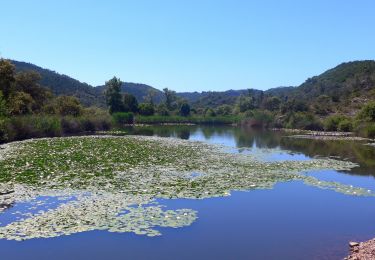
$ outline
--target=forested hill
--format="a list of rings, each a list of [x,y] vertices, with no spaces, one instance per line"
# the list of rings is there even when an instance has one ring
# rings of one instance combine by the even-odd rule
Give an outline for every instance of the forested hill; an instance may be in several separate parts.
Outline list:
[[[367,102],[375,99],[375,61],[371,60],[358,61],[343,63],[319,75],[308,79],[298,87],[294,88],[280,89],[280,92],[276,89],[270,90],[265,92],[284,98],[301,101],[314,108],[319,112],[320,109],[330,112],[341,112],[349,114],[354,112]]]
[[[301,101],[314,108],[317,112],[322,114],[339,111],[349,114],[357,109],[364,103],[371,99],[375,99],[375,61],[370,60],[343,63],[317,76],[307,79],[304,83],[297,87],[283,87],[270,89],[263,92],[256,90],[230,90],[221,92],[217,91],[199,92],[189,92],[177,93],[178,96],[185,99],[195,107],[208,107],[215,108],[223,104],[234,105],[240,95],[247,95],[251,92],[254,95],[274,96],[279,97],[282,101],[293,100]],[[88,105],[105,106],[105,99],[103,94],[104,86],[94,87],[88,84],[83,83],[68,76],[24,62],[12,61],[18,71],[25,70],[34,70],[41,74],[41,84],[48,87],[57,95],[72,95],[78,97],[84,105]],[[153,92],[154,101],[157,103],[161,102],[164,98],[162,91],[144,84],[130,83],[124,83],[122,87],[122,91],[132,94],[137,98],[139,102],[143,102],[145,97]]]
[[[28,71],[32,70],[37,72],[41,75],[41,79],[40,84],[49,88],[50,88],[55,95],[67,95],[76,96],[81,102],[83,104],[87,106],[92,105],[103,106],[105,101],[102,96],[100,92],[95,88],[89,85],[90,84],[83,83],[66,75],[60,74],[54,71],[47,69],[45,69],[30,63],[22,62],[11,60],[11,61],[16,67],[16,71]]]
[[[64,95],[77,96],[83,105],[89,106],[93,105],[101,107],[105,106],[105,99],[103,94],[104,86],[94,87],[86,83],[81,82],[66,75],[60,74],[51,70],[42,68],[36,65],[29,63],[11,60],[11,61],[16,67],[16,71],[27,71],[32,70],[38,72],[41,76],[40,84],[49,88],[50,88],[55,95]],[[135,96],[139,102],[143,102],[145,97],[147,96],[149,92],[153,92],[155,102],[160,102],[163,98],[163,92],[148,85],[126,82],[122,85],[122,91],[129,93]]]

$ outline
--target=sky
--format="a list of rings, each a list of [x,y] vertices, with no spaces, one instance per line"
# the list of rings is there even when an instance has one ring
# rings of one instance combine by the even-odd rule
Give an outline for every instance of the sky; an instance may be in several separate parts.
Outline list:
[[[165,0],[4,0],[0,0],[0,57],[29,62],[58,72],[95,86],[102,85],[115,75],[123,81],[148,84],[159,89],[166,87],[178,91],[217,91],[248,88],[265,89],[281,86],[297,86],[308,78],[319,74],[343,62],[355,60],[375,59],[375,0],[369,0]]]

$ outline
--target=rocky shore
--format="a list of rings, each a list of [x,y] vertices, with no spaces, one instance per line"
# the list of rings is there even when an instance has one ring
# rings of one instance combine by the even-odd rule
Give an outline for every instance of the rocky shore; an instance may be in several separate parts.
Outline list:
[[[349,244],[350,248],[350,252],[349,256],[344,259],[347,260],[371,260],[375,259],[375,238],[368,241],[359,243],[355,242],[350,242]]]

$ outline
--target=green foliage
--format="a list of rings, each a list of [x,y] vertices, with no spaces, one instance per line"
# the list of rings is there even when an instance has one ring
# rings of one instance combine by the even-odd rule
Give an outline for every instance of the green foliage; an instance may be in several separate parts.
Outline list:
[[[23,92],[15,92],[10,95],[9,99],[8,104],[9,111],[11,115],[24,115],[29,114],[32,112],[32,108],[35,103],[33,99],[30,94]]]
[[[81,115],[83,109],[78,99],[74,97],[70,96],[60,96],[55,99],[55,107],[54,109],[56,113],[62,116],[72,116],[76,117]]]
[[[181,116],[185,116],[185,117],[189,115],[190,115],[190,105],[187,103],[183,103],[180,108],[180,114]]]
[[[244,112],[248,110],[255,109],[254,102],[253,98],[248,96],[242,95],[241,94],[237,100],[236,106],[240,112]]]
[[[156,111],[158,115],[163,116],[168,116],[169,114],[169,112],[166,105],[163,103],[162,103],[158,105]]]
[[[375,102],[373,101],[365,105],[360,111],[357,117],[358,117],[358,119],[368,122],[375,122]]]
[[[154,115],[155,112],[154,107],[152,103],[141,103],[139,106],[139,114],[142,115],[149,116]]]
[[[15,71],[15,66],[9,61],[4,59],[0,59],[0,92],[1,90],[6,99],[9,97],[11,91],[12,83],[16,80],[14,79]]]
[[[270,111],[276,111],[280,109],[281,102],[280,98],[276,97],[272,96],[274,97],[269,97],[265,100],[264,104],[264,108]]]
[[[339,125],[343,122],[341,126],[341,128],[345,128],[349,127],[351,130],[351,126],[348,126],[348,121],[350,124],[350,120],[348,117],[341,115],[333,115],[326,118],[323,123],[324,127],[324,130],[329,131],[335,131],[339,130]]]
[[[137,116],[135,120],[138,124],[231,124],[240,123],[243,118],[240,116],[216,116],[212,117],[208,116],[166,116],[155,115],[153,116]]]
[[[216,115],[215,111],[212,109],[210,108],[206,110],[205,116],[210,117],[215,117]]]
[[[131,112],[135,113],[138,112],[138,102],[134,95],[126,93],[123,97],[124,112]]]
[[[34,71],[28,71],[26,72],[20,72],[16,74],[15,79],[15,88],[14,86],[15,91],[23,92],[29,94],[35,102],[34,103],[32,109],[34,111],[40,111],[42,107],[46,104],[48,100],[52,98],[52,93],[47,88],[40,86],[39,82],[41,78],[40,74]]]
[[[114,76],[113,78],[105,83],[106,88],[105,93],[106,98],[106,102],[109,108],[109,112],[112,114],[117,112],[121,112],[125,111],[124,104],[122,99],[121,90],[122,81]]]
[[[343,120],[339,122],[338,127],[337,126],[338,131],[347,132],[351,132],[353,130],[353,126],[351,121],[348,119],[343,119]]]
[[[284,123],[285,127],[288,128],[294,129],[315,130],[321,130],[324,128],[323,127],[320,121],[318,120],[314,114],[306,112],[298,112],[294,113],[290,113],[288,117],[286,119]]]
[[[231,115],[232,113],[232,106],[228,105],[223,105],[219,106],[216,110],[216,114],[219,115],[224,116]]]
[[[165,104],[168,110],[171,111],[175,110],[177,105],[176,103],[177,99],[177,97],[176,92],[168,89],[169,88],[164,88],[163,90],[165,97]]]
[[[274,116],[271,112],[267,111],[259,110],[250,110],[252,111],[247,111],[245,114],[246,117],[243,121],[242,119],[242,124],[247,125],[254,127],[271,127],[274,121]]]
[[[134,123],[134,114],[131,112],[117,112],[112,114],[112,117],[114,121],[117,125],[132,124]]]
[[[5,115],[6,117],[8,112],[7,109],[6,101],[1,91],[0,92],[0,119],[5,117]]]

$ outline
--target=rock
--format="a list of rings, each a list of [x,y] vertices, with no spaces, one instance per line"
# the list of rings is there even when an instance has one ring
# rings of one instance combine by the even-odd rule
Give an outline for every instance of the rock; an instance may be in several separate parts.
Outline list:
[[[349,242],[349,246],[352,247],[360,246],[359,245],[359,243],[355,242]]]

